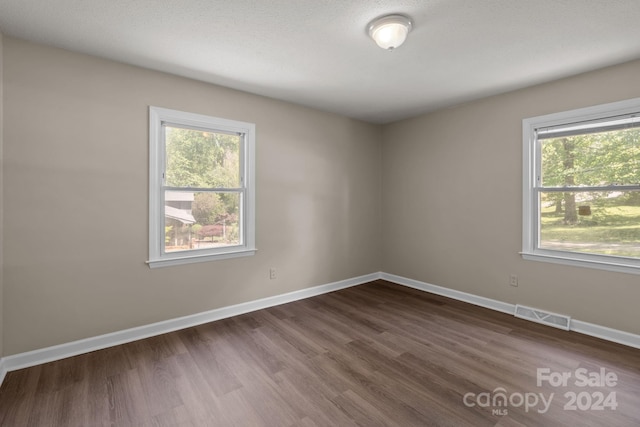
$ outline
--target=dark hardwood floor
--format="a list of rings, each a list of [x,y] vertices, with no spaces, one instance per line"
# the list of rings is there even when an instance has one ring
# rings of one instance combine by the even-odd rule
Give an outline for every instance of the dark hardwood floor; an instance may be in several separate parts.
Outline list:
[[[482,308],[381,281],[376,282],[43,365],[8,373],[0,391],[0,425],[5,426],[499,426],[640,426],[640,350],[536,324]]]

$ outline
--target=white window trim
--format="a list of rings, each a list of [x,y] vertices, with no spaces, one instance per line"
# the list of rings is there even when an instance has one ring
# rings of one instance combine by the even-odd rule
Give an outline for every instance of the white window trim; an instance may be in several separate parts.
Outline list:
[[[255,240],[255,124],[219,118],[158,107],[149,106],[149,259],[146,263],[152,268],[249,256],[256,253]],[[220,248],[204,249],[167,253],[162,253],[164,238],[164,216],[162,203],[163,175],[165,167],[165,149],[162,128],[163,122],[199,128],[235,132],[244,134],[243,160],[245,193],[241,228],[243,232],[243,245]]]
[[[568,123],[592,120],[619,115],[629,114],[640,111],[640,97],[627,100],[529,118],[523,120],[523,212],[522,255],[523,259],[599,269],[610,271],[636,274],[640,274],[640,259],[543,249],[538,248],[539,233],[538,212],[539,208],[534,188],[536,184],[536,173],[541,161],[536,139],[535,130],[542,127],[550,127]]]

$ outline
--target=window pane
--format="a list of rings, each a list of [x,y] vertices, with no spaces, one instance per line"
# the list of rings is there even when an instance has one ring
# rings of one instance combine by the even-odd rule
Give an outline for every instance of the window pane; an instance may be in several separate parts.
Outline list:
[[[542,185],[546,187],[571,186],[600,186],[618,184],[640,184],[640,128],[635,128],[624,129],[541,140],[542,158]]]
[[[172,252],[242,245],[239,225],[241,221],[240,215],[241,193],[203,192],[165,191],[165,252]]]
[[[620,191],[618,192],[541,192],[540,197],[541,214],[540,219],[540,238],[539,247],[545,249],[633,257],[640,257],[640,191]]]
[[[173,187],[231,188],[240,188],[240,152],[241,136],[169,126],[165,128],[166,158],[166,185]]]

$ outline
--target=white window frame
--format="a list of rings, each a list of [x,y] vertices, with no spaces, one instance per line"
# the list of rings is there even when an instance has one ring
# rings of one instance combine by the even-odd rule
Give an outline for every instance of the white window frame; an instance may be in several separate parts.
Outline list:
[[[147,263],[151,268],[255,255],[256,250],[255,243],[255,124],[158,107],[149,106],[149,259]],[[205,130],[213,132],[236,133],[244,136],[240,151],[241,183],[242,193],[240,231],[241,245],[216,248],[198,249],[167,253],[163,252],[165,235],[164,226],[165,222],[164,211],[165,141],[163,124],[167,124]]]
[[[601,119],[627,114],[640,113],[640,97],[628,100],[529,118],[523,119],[523,210],[522,257],[527,260],[547,262],[575,266],[586,267],[625,273],[640,274],[640,259],[634,258],[603,255],[544,249],[539,248],[540,225],[539,220],[539,205],[538,190],[541,164],[540,143],[537,139],[536,134],[537,129]]]

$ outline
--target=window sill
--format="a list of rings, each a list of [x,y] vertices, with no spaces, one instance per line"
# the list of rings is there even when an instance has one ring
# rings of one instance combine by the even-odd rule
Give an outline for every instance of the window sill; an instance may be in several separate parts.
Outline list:
[[[154,259],[146,261],[150,268],[166,267],[178,265],[212,261],[242,257],[252,256],[256,253],[257,249],[243,249],[239,250],[215,254],[207,254],[175,256],[168,256],[161,259]]]
[[[534,252],[519,252],[525,260],[544,262],[573,266],[583,267],[622,273],[633,274],[640,274],[640,261],[634,259],[619,257],[601,257],[596,255],[582,254],[554,251],[538,251]]]

